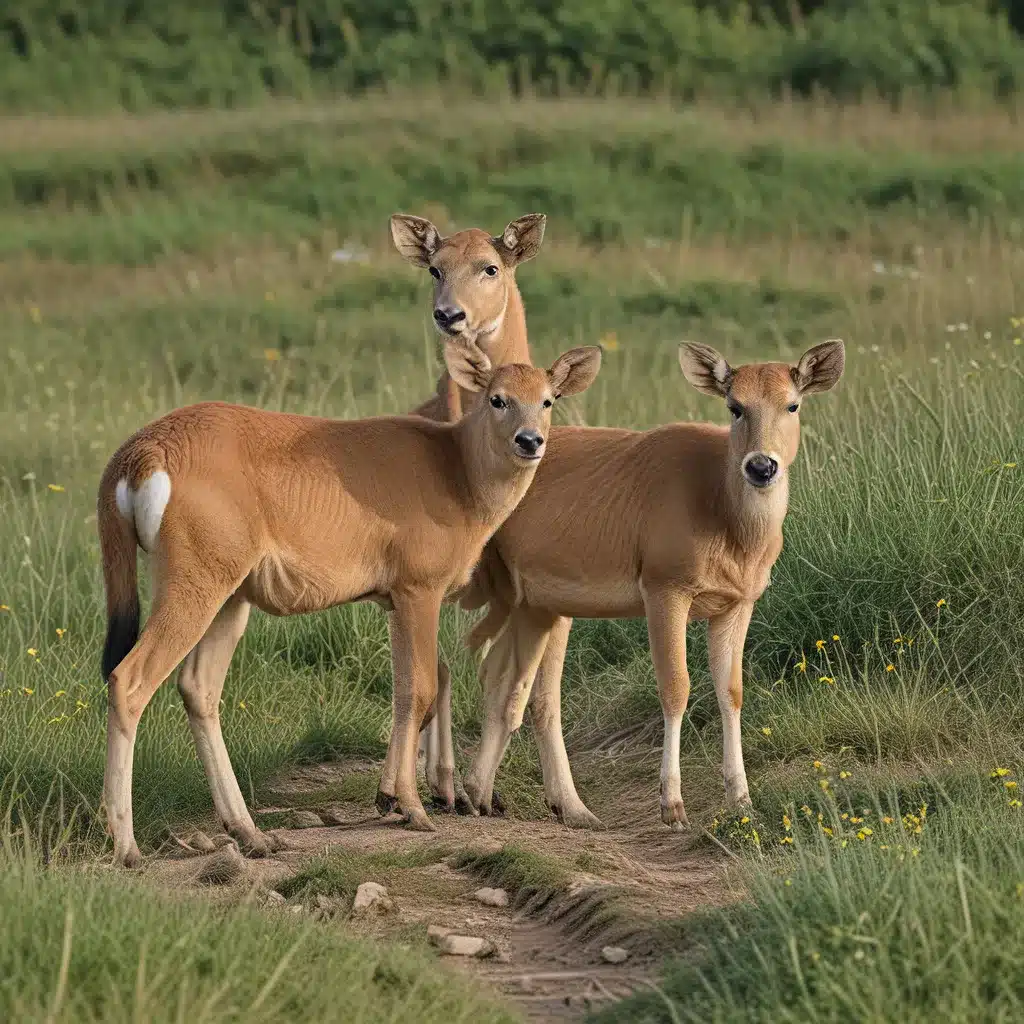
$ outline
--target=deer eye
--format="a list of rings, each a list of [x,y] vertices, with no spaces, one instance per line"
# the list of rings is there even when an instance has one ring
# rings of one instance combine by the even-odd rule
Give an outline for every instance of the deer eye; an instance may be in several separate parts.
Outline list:
[[[429,270],[430,275],[436,280],[440,280],[441,274],[437,267],[431,266],[430,265]]]
[[[791,413],[797,413],[799,406],[796,402],[787,407],[787,411]]]
[[[497,266],[493,265],[489,265],[484,268],[484,272],[487,276],[492,278],[496,276],[498,272]]]
[[[545,399],[543,403],[542,403],[544,408],[550,408],[553,404],[551,399]]]
[[[734,420],[740,419],[743,413],[742,407],[737,403],[730,403],[728,407],[731,414]]]
[[[490,402],[491,406],[497,409],[503,409],[507,407],[505,400],[498,395],[491,395]]]

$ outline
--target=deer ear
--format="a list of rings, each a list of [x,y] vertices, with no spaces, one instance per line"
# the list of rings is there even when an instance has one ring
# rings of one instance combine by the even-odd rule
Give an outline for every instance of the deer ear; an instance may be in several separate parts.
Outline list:
[[[842,340],[833,339],[813,347],[803,354],[795,366],[791,367],[790,373],[794,383],[802,395],[830,390],[839,380],[845,367],[845,348]]]
[[[686,342],[679,347],[679,361],[684,375],[688,382],[703,393],[715,397],[724,397],[728,392],[734,372],[723,356],[712,347],[700,343]]]
[[[507,267],[512,268],[536,256],[540,249],[543,240],[546,224],[546,214],[528,214],[509,222],[502,235],[492,239],[492,243],[498,251]]]
[[[485,390],[489,384],[492,376],[492,365],[488,357],[478,345],[453,339],[446,339],[444,345],[444,359],[449,375],[461,387],[470,392],[479,392]]]
[[[431,258],[440,246],[442,239],[439,231],[430,221],[416,216],[404,214],[393,214],[390,219],[390,227],[393,243],[400,254],[408,261],[418,266],[424,267],[428,265]]]
[[[598,346],[586,346],[571,349],[561,354],[548,371],[548,377],[552,388],[557,395],[574,395],[585,391],[595,380],[601,367],[602,351]]]

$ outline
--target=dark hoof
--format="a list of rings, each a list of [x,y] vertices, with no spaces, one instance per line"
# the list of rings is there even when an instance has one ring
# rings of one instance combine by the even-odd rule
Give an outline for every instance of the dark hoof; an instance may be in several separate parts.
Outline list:
[[[447,799],[446,797],[438,796],[431,796],[431,804],[432,808],[441,813],[453,813],[456,809],[456,803]]]
[[[455,802],[455,809],[457,814],[465,816],[479,816],[479,812],[472,804],[467,797],[459,796]]]
[[[506,812],[506,805],[500,793],[496,789],[492,793],[492,799],[491,803],[490,814],[494,816],[504,816]]]
[[[382,817],[390,814],[396,812],[398,805],[397,796],[385,794],[382,790],[378,789],[375,801],[375,806],[377,810]]]

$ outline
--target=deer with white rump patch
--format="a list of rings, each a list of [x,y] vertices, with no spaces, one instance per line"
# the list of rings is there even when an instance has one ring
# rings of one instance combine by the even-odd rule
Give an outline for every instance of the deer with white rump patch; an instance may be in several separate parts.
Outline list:
[[[690,691],[685,647],[687,621],[707,619],[710,669],[723,722],[723,768],[727,800],[738,805],[750,800],[741,748],[742,662],[746,635],[754,604],[763,592],[782,546],[782,528],[788,505],[788,470],[798,451],[800,407],[807,395],[830,390],[844,369],[844,344],[836,339],[811,348],[795,364],[767,363],[731,367],[717,351],[705,345],[684,344],[678,353],[685,378],[701,392],[724,399],[733,418],[730,428],[704,423],[677,423],[645,431],[562,426],[551,430],[547,454],[526,497],[493,538],[473,579],[478,580],[476,605],[489,604],[488,613],[472,632],[471,647],[491,642],[480,669],[486,696],[482,740],[463,785],[476,812],[491,814],[494,776],[511,734],[520,726],[528,700],[541,760],[546,800],[566,824],[583,828],[601,824],[580,799],[573,781],[561,729],[560,683],[572,617],[615,618],[646,616],[664,723],[661,799],[661,820],[679,829],[687,822],[680,788],[680,731]]]
[[[346,421],[276,413],[222,403],[203,403],[174,411],[141,429],[119,448],[106,467],[99,489],[98,519],[108,611],[108,631],[102,666],[110,694],[104,801],[117,864],[136,865],[142,860],[133,833],[131,789],[134,745],[140,717],[158,687],[182,661],[178,685],[220,820],[248,853],[265,856],[273,844],[255,825],[242,797],[221,733],[218,705],[231,657],[246,627],[251,605],[278,616],[310,612],[353,601],[374,600],[388,609],[393,671],[393,724],[379,802],[399,806],[412,828],[432,829],[415,788],[416,738],[437,693],[437,629],[441,602],[466,584],[485,544],[526,492],[545,453],[553,400],[588,388],[601,366],[598,347],[571,349],[546,370],[520,364],[493,368],[481,350],[451,337],[444,346],[447,372],[458,387],[479,397],[472,411],[452,425],[415,416],[396,416]],[[151,615],[139,637],[136,549],[141,546],[150,555],[154,585]]]

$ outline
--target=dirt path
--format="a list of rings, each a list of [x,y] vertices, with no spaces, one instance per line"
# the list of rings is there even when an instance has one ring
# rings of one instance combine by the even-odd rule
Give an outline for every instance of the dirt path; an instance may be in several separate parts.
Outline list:
[[[691,910],[727,902],[734,894],[726,877],[724,856],[688,835],[670,832],[633,802],[620,803],[617,809],[601,808],[610,827],[602,832],[572,832],[554,820],[534,821],[435,815],[436,834],[408,832],[396,818],[378,819],[366,798],[337,801],[337,792],[373,789],[380,767],[365,761],[299,768],[273,788],[278,804],[256,815],[287,847],[270,859],[240,862],[223,851],[198,855],[172,842],[162,856],[148,859],[144,874],[162,887],[205,891],[211,899],[231,901],[246,898],[265,902],[267,893],[327,858],[343,858],[353,880],[382,882],[398,907],[389,913],[350,914],[351,892],[318,901],[308,893],[268,905],[268,912],[314,913],[325,918],[336,915],[354,932],[407,942],[422,942],[431,924],[488,940],[496,952],[487,958],[444,956],[454,969],[468,971],[515,1003],[529,1021],[580,1020],[589,1007],[622,997],[656,979],[664,956],[679,946],[681,931],[666,926]],[[503,870],[493,862],[500,849],[517,865],[533,869],[532,881],[517,892],[512,875],[509,907],[485,907],[472,895],[483,886],[502,886],[501,879],[482,879],[481,869]],[[333,823],[329,826],[273,829],[268,826],[310,811]],[[222,884],[211,885],[200,877],[220,860],[236,862]],[[601,950],[610,944],[628,950],[629,958],[621,964],[606,963]],[[490,858],[460,867],[469,852],[492,854]]]

